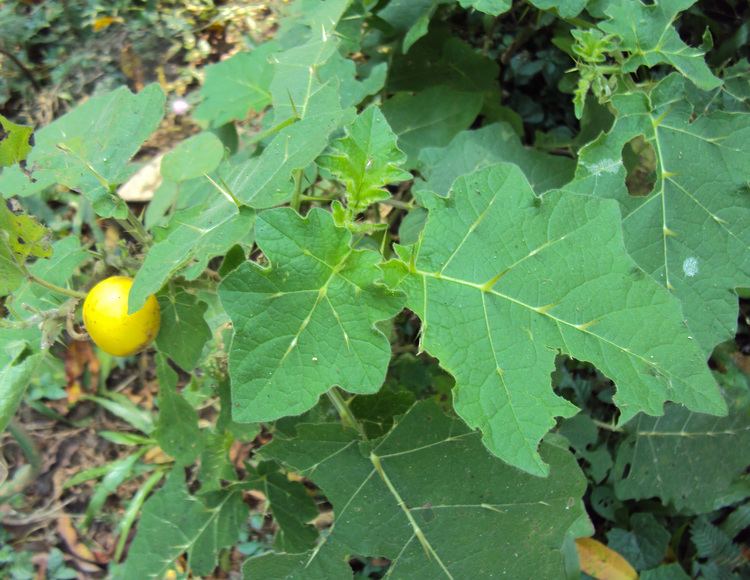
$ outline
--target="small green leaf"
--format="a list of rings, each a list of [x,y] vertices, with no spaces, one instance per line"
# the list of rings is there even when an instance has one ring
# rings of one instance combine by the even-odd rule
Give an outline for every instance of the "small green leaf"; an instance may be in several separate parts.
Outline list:
[[[208,306],[193,295],[179,288],[175,294],[168,293],[159,297],[159,301],[161,312],[161,326],[156,341],[157,349],[173,360],[184,370],[188,372],[192,371],[198,363],[204,346],[211,337],[211,331],[204,317]]]
[[[458,0],[460,5],[465,8],[473,8],[478,11],[494,16],[497,16],[508,11],[511,7],[511,0]],[[537,2],[533,2],[532,3],[537,4]]]
[[[447,145],[458,132],[468,128],[476,118],[482,108],[483,98],[479,93],[462,92],[443,86],[436,86],[415,94],[399,93],[385,102],[382,107],[383,114],[398,137],[399,148],[408,154],[407,169],[416,166],[418,153],[426,147],[439,147]]]
[[[187,139],[165,155],[161,162],[161,172],[164,178],[177,183],[198,177],[210,173],[216,169],[224,156],[224,146],[217,136],[210,132],[202,132]]]
[[[283,474],[276,472],[271,472],[258,477],[258,479],[252,482],[254,486],[261,490],[267,497],[274,520],[279,528],[274,544],[276,549],[283,552],[294,553],[303,552],[312,548],[318,536],[317,530],[309,524],[319,513],[316,504],[302,483],[290,480]]]
[[[129,297],[129,312],[134,312],[142,307],[148,296],[159,291],[168,280],[182,269],[188,267],[187,277],[193,279],[201,274],[212,257],[223,254],[236,243],[247,239],[252,230],[256,213],[248,208],[239,208],[232,202],[217,194],[199,206],[180,212],[173,217],[162,240],[152,246],[135,278]]]
[[[625,558],[635,568],[639,571],[657,566],[663,561],[667,553],[671,535],[663,525],[659,523],[652,513],[636,513],[630,517],[630,531],[619,528],[614,528],[607,533],[607,545]]]
[[[256,225],[257,242],[272,265],[264,268],[253,262],[246,262],[229,274],[219,287],[221,300],[233,323],[235,333],[229,357],[229,369],[232,380],[233,417],[240,422],[270,421],[284,416],[300,414],[313,406],[321,395],[334,384],[354,393],[373,393],[382,385],[390,356],[390,344],[374,323],[393,317],[402,307],[402,296],[379,285],[379,255],[371,251],[353,250],[350,231],[335,227],[331,213],[314,208],[304,219],[288,207],[261,212]]]
[[[369,205],[389,198],[390,194],[383,186],[390,184],[411,179],[412,175],[399,167],[406,161],[406,156],[397,148],[395,135],[378,107],[371,106],[358,116],[352,125],[347,128],[347,135],[334,142],[329,151],[318,159],[318,165],[328,170],[346,186],[347,204],[355,214],[364,211]]]
[[[24,342],[15,342],[4,347],[5,355],[9,360],[0,370],[0,432],[4,431],[19,405],[36,368],[44,355],[40,354],[29,355]]]
[[[152,435],[167,454],[173,457],[179,465],[188,465],[192,463],[201,451],[202,436],[198,424],[198,414],[183,397],[176,390],[178,376],[169,366],[164,356],[157,356],[156,361],[156,370],[159,383],[159,394],[158,399],[159,413],[155,428]]]
[[[0,114],[0,167],[5,167],[13,165],[25,159],[31,150],[30,141],[34,128],[15,124]]]
[[[270,85],[273,75],[273,67],[268,59],[278,47],[274,42],[265,42],[251,52],[240,52],[225,60],[205,68],[205,80],[200,92],[201,101],[195,109],[194,116],[197,120],[205,122],[211,127],[219,127],[232,121],[243,121],[250,112],[260,112],[271,103]]]
[[[542,10],[546,10],[555,9],[562,18],[571,18],[577,16],[586,6],[589,0],[530,0],[530,3]]]

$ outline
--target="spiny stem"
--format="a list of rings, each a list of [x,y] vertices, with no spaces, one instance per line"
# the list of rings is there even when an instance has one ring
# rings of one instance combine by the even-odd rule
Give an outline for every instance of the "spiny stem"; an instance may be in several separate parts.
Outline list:
[[[365,431],[363,427],[352,413],[348,406],[347,402],[343,398],[341,394],[336,387],[333,387],[327,391],[328,397],[336,409],[344,425],[348,426],[358,431],[363,438],[367,439]]]
[[[131,235],[144,247],[148,247],[151,242],[150,237],[148,233],[140,220],[132,211],[128,206],[128,213],[126,223],[130,226],[126,228]],[[120,222],[123,226],[122,222]]]
[[[76,299],[85,299],[87,295],[85,293],[59,286],[42,279],[36,276],[27,270],[25,271],[26,275],[29,280],[52,291],[63,294]]]
[[[295,182],[293,195],[290,203],[290,207],[296,211],[299,211],[302,199],[302,170],[297,170],[294,174],[294,180]]]

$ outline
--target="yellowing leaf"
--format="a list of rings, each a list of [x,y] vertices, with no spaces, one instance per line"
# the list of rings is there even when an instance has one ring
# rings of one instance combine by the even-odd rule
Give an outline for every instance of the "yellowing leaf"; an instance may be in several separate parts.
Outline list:
[[[123,22],[122,18],[118,17],[105,16],[95,19],[92,25],[94,32],[98,32],[107,28],[111,25],[115,23],[121,23]]]
[[[579,558],[581,571],[598,580],[637,580],[638,575],[631,565],[621,555],[600,542],[592,538],[582,538],[575,540]]]

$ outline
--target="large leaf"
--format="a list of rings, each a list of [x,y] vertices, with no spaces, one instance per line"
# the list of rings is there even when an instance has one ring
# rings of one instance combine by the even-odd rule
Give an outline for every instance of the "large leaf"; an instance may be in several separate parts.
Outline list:
[[[266,211],[259,215],[256,226],[256,241],[271,264],[267,269],[249,261],[233,271],[220,285],[219,294],[225,309],[232,319],[235,333],[230,352],[229,369],[232,382],[233,417],[240,422],[270,421],[287,415],[300,414],[313,406],[321,395],[334,384],[354,393],[374,393],[382,385],[390,356],[390,344],[375,323],[392,317],[402,308],[402,296],[376,283],[380,276],[378,253],[352,249],[350,232],[336,227],[330,213],[314,208],[304,219],[288,207]]]
[[[12,165],[25,159],[28,154],[31,150],[30,140],[33,132],[33,128],[16,124],[0,115],[0,168]]]
[[[450,578],[525,577],[530,569],[539,578],[563,577],[561,549],[566,532],[585,513],[580,499],[585,489],[584,478],[569,451],[552,444],[544,444],[542,452],[552,468],[549,480],[536,479],[495,459],[481,444],[479,435],[456,419],[446,417],[434,403],[426,402],[414,405],[386,436],[372,444],[361,444],[355,433],[335,424],[298,424],[296,437],[288,438],[279,435],[261,451],[264,457],[274,458],[316,482],[334,507],[334,523],[328,535],[314,551],[293,556],[272,554],[250,559],[244,568],[247,578],[351,579],[351,571],[345,563],[347,555],[378,556],[391,560],[388,578]]]
[[[569,158],[547,154],[532,148],[524,147],[517,135],[510,125],[503,123],[486,126],[478,130],[464,131],[455,136],[447,146],[441,148],[429,147],[422,150],[419,156],[419,169],[426,182],[418,182],[414,188],[419,191],[425,189],[446,197],[454,181],[458,177],[499,162],[508,162],[519,165],[535,192],[542,193],[550,189],[559,187],[568,182],[574,171],[574,161]]]
[[[129,311],[133,312],[141,308],[148,296],[157,292],[171,277],[194,260],[197,262],[191,267],[191,278],[197,277],[204,269],[211,258],[224,253],[235,244],[247,238],[251,232],[255,218],[255,213],[247,207],[239,208],[232,202],[218,195],[211,198],[204,204],[176,214],[171,221],[165,237],[151,247],[140,269],[136,275],[129,297]]]
[[[458,132],[468,128],[476,118],[482,107],[483,98],[480,93],[463,92],[444,86],[436,86],[415,94],[399,93],[383,104],[383,112],[393,130],[398,136],[399,147],[409,156],[408,167],[415,167],[419,151],[426,147],[439,147],[447,145]]]
[[[136,536],[130,548],[126,562],[115,573],[115,578],[126,580],[134,578],[161,579],[180,555],[187,552],[189,565],[195,574],[209,575],[215,566],[218,551],[235,543],[248,515],[248,509],[242,500],[242,492],[237,489],[209,493],[204,496],[205,503],[188,493],[183,478],[183,470],[175,469],[170,475],[164,487],[151,497],[144,506]]]
[[[347,135],[334,142],[330,151],[318,159],[318,165],[328,170],[345,185],[348,206],[357,214],[372,204],[390,197],[390,193],[383,187],[388,184],[411,179],[411,174],[400,168],[407,157],[397,148],[396,138],[379,108],[372,105],[358,116],[354,122],[347,130]]]
[[[217,136],[210,132],[202,132],[185,140],[172,150],[165,154],[161,162],[161,173],[164,178],[177,183],[200,177],[215,170],[224,156],[224,146]]]
[[[555,423],[555,417],[575,415],[576,407],[551,391],[550,378],[558,352],[593,363],[618,386],[615,401],[625,422],[641,410],[659,416],[667,398],[704,412],[725,413],[725,405],[698,347],[689,338],[678,301],[637,268],[625,250],[621,235],[619,210],[615,204],[594,198],[556,191],[537,198],[518,167],[500,163],[456,180],[450,199],[434,198],[421,240],[412,249],[412,256],[402,249],[403,288],[407,290],[409,307],[422,318],[421,345],[455,376],[454,407],[470,426],[481,428],[486,446],[502,459],[532,474],[543,475],[549,470],[537,453],[538,442]]]
[[[750,200],[746,192],[750,175],[750,114],[715,112],[692,120],[692,109],[684,97],[683,80],[673,74],[647,94],[638,92],[615,96],[613,102],[619,115],[610,131],[582,149],[575,180],[569,187],[577,191],[619,200],[624,217],[623,224],[628,250],[639,265],[680,299],[694,337],[708,354],[717,343],[735,336],[737,311],[736,287],[750,286]],[[631,196],[625,184],[626,170],[622,160],[623,147],[637,136],[644,136],[654,149],[657,175],[653,192],[646,196]]]
[[[122,200],[115,199],[108,191],[129,178],[128,162],[155,129],[163,117],[165,96],[158,85],[152,84],[139,93],[134,94],[124,87],[103,95],[93,97],[35,133],[35,146],[26,159],[27,173],[18,166],[7,168],[0,176],[0,192],[6,197],[13,195],[28,196],[39,192],[54,184],[59,184],[81,192],[92,202],[98,214],[104,217],[126,217],[127,210]]]
[[[721,84],[721,80],[714,76],[706,64],[704,58],[704,51],[688,46],[683,42],[674,26],[674,21],[680,13],[695,4],[696,0],[656,0],[649,5],[638,0],[630,1],[610,2],[604,11],[610,19],[599,24],[599,28],[608,33],[618,36],[622,40],[618,48],[630,54],[621,67],[624,73],[636,72],[640,66],[654,67],[659,64],[670,64],[699,87],[703,89],[711,89]]]
[[[727,417],[719,418],[692,412],[676,405],[668,405],[664,416],[656,418],[640,415],[626,426],[627,437],[618,450],[615,468],[616,476],[615,491],[620,499],[646,499],[654,497],[682,512],[693,513],[707,513],[750,495],[750,488],[737,486],[740,478],[750,461],[750,391],[744,377],[735,369],[730,369],[730,375],[725,385],[731,410]]]
[[[200,91],[201,101],[194,111],[195,118],[206,123],[212,127],[218,127],[232,121],[245,119],[250,112],[260,112],[271,103],[270,85],[273,75],[273,68],[269,60],[270,55],[278,48],[272,41],[262,44],[251,52],[241,52],[224,61],[206,67],[204,84]]]

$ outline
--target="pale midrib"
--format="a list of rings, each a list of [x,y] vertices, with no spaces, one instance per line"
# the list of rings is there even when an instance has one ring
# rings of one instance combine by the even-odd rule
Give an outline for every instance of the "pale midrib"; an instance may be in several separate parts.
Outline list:
[[[628,356],[632,356],[661,373],[671,378],[671,374],[660,368],[657,364],[630,350],[596,333],[590,331],[582,325],[578,325],[557,317],[544,310],[544,307],[536,307],[493,289],[488,289],[482,284],[478,284],[471,282],[433,272],[428,272],[417,269],[414,273],[425,278],[431,278],[470,287],[484,293],[484,292],[492,294],[531,311],[544,316],[554,321],[589,335],[597,339],[614,347]]]

